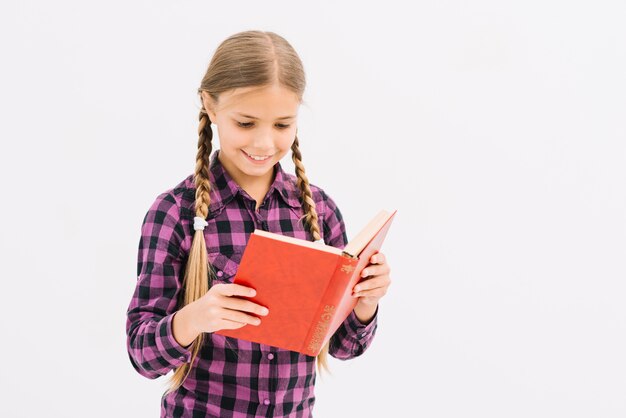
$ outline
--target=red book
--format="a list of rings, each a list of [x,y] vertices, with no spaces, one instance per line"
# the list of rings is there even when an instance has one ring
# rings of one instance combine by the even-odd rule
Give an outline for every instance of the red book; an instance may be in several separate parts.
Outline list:
[[[251,235],[234,278],[234,283],[257,289],[254,298],[244,298],[269,308],[268,316],[260,316],[261,325],[248,325],[232,330],[223,329],[215,332],[222,335],[274,346],[313,356],[318,355],[322,348],[355,307],[357,299],[352,296],[352,289],[361,278],[360,274],[373,254],[377,253],[381,247],[396,212],[382,210],[342,250],[319,242],[312,242],[256,229]]]

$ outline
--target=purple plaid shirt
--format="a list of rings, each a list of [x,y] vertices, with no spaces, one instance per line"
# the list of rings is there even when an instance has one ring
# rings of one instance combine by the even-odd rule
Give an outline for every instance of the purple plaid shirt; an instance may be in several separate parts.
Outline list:
[[[191,367],[191,371],[181,387],[161,399],[161,417],[311,417],[315,400],[314,387],[316,377],[315,358],[296,352],[205,332],[205,342]],[[178,185],[158,196],[143,220],[139,244],[136,287],[127,311],[127,349],[131,363],[138,373],[150,379],[158,378],[191,359],[190,346],[184,348],[173,337],[172,320],[179,306],[182,279],[193,236],[195,186],[191,175]],[[250,235],[256,228],[308,240],[314,239],[299,219],[303,214],[295,175],[284,172],[279,162],[275,166],[275,178],[259,209],[255,210],[256,202],[230,177],[217,158],[219,150],[215,150],[210,159],[211,200],[207,219],[208,225],[204,231],[209,261],[214,267],[217,276],[216,283],[231,283]],[[362,324],[352,312],[331,338],[329,354],[344,361],[361,355],[372,342],[377,326],[378,310],[369,325]],[[309,185],[316,205],[322,237],[326,244],[341,248],[348,242],[341,213],[333,201],[320,187]]]

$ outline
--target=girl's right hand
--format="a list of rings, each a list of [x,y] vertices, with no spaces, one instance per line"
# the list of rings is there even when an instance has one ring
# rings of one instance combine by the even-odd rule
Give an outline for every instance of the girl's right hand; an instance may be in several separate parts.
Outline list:
[[[253,315],[248,314],[248,312],[263,316],[267,315],[269,312],[267,308],[251,301],[240,298],[237,296],[253,297],[257,292],[252,288],[232,283],[220,283],[212,286],[207,293],[197,300],[186,306],[190,311],[189,317],[193,322],[193,327],[196,331],[209,333],[222,329],[238,329],[248,324],[257,326],[261,323],[260,319]]]

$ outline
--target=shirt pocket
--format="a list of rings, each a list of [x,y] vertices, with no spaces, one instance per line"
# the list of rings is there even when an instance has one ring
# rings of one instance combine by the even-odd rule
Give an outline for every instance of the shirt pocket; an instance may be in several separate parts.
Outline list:
[[[208,252],[208,260],[212,267],[214,274],[212,275],[213,279],[213,283],[233,283],[234,277],[238,269],[238,266],[241,258],[241,254],[235,253],[226,254],[221,252]]]

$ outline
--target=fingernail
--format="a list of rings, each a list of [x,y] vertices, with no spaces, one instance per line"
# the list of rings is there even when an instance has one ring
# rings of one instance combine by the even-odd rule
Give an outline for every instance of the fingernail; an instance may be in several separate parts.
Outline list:
[[[369,274],[370,273],[366,270],[363,270],[362,273],[362,277],[367,277]]]
[[[261,311],[261,312],[263,315],[267,315],[269,312],[270,311],[266,308],[263,308]]]
[[[360,291],[361,289],[361,288],[357,286],[357,287],[354,288],[354,293],[356,293]]]

